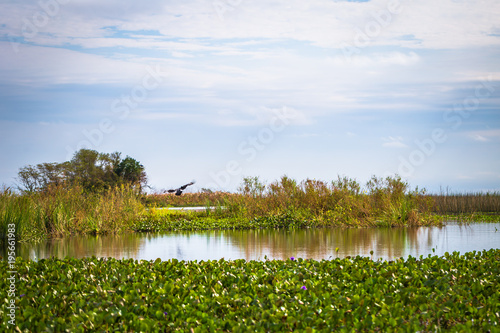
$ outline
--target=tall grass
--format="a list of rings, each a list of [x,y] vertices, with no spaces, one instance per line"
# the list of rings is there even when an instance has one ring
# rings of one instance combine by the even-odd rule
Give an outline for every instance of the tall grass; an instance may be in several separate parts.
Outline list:
[[[86,192],[79,186],[68,188],[54,186],[45,191],[21,195],[5,189],[0,192],[0,238],[5,238],[8,224],[15,224],[17,241],[36,241],[48,237],[66,236],[71,234],[104,233],[112,233],[127,229],[137,220],[145,210],[134,190],[124,186],[111,189],[98,193],[92,193]]]
[[[97,193],[85,191],[78,185],[70,188],[54,186],[42,192],[19,194],[6,189],[0,190],[0,239],[6,238],[8,224],[15,224],[17,241],[35,241],[43,238],[82,234],[114,233],[125,230],[141,230],[233,228],[350,226],[399,226],[428,225],[440,223],[439,214],[459,214],[485,212],[500,212],[500,193],[429,195],[417,188],[413,189],[398,176],[383,178],[373,177],[363,186],[354,179],[340,177],[330,182],[309,179],[299,182],[286,176],[269,184],[262,183],[257,177],[245,178],[237,193],[213,192],[186,193],[181,196],[166,194],[139,195],[133,188],[122,186]],[[181,212],[174,213],[153,208],[168,206],[218,206],[215,211],[207,210],[201,213]]]
[[[457,193],[443,192],[438,195],[430,195],[430,196],[434,202],[433,211],[439,214],[451,214],[455,215],[466,214],[475,214],[479,213],[490,214],[500,214],[500,192],[482,193],[483,192],[471,193]]]
[[[142,200],[145,205],[149,207],[176,207],[199,206],[218,206],[225,202],[226,199],[232,195],[231,193],[218,191],[217,192],[203,191],[202,192],[192,193],[184,193],[180,196],[169,194],[155,193],[144,196]]]
[[[327,182],[307,179],[301,183],[284,175],[281,179],[268,185],[261,184],[256,178],[246,179],[240,189],[240,194],[227,197],[225,201],[227,212],[235,217],[256,218],[282,218],[289,221],[298,220],[308,220],[314,225],[336,225],[361,226],[386,225],[390,226],[403,225],[416,225],[433,223],[437,221],[431,213],[432,199],[425,196],[423,191],[418,189],[411,190],[408,184],[397,177],[378,178],[373,176],[364,188],[355,180],[344,177],[331,182]]]
[[[176,196],[168,194],[156,194],[145,199],[150,206],[157,207],[172,205],[173,206],[206,205],[224,207],[213,212],[204,212],[203,216],[194,214],[189,215],[159,214],[153,210],[147,217],[147,224],[156,218],[164,220],[165,224],[179,225],[187,219],[192,220],[204,218],[228,219],[247,229],[250,220],[256,226],[282,227],[333,226],[400,226],[433,224],[439,221],[431,212],[432,198],[424,196],[425,192],[417,188],[413,190],[399,176],[383,178],[374,177],[363,187],[356,180],[345,177],[339,177],[331,182],[310,179],[300,182],[284,175],[282,178],[269,184],[264,184],[256,177],[245,178],[237,193],[227,193],[221,192],[209,193],[205,192]]]

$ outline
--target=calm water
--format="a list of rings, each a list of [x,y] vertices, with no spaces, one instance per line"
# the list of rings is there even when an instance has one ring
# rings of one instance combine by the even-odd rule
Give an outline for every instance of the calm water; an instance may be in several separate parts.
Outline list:
[[[450,223],[442,227],[396,228],[342,229],[262,230],[177,232],[159,233],[128,234],[115,236],[77,237],[54,240],[36,245],[18,244],[17,254],[23,258],[40,259],[54,256],[60,258],[68,256],[77,258],[93,256],[101,257],[128,258],[152,260],[159,258],[163,260],[174,258],[181,260],[236,259],[256,260],[273,259],[285,259],[291,257],[322,259],[359,255],[390,260],[395,258],[433,254],[442,255],[446,252],[460,251],[462,253],[475,250],[480,251],[484,249],[500,248],[500,223],[481,223],[466,225]]]

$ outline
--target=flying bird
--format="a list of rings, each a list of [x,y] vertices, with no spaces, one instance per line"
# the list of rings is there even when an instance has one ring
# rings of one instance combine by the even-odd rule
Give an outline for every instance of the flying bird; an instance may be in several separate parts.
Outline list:
[[[168,193],[174,193],[175,191],[175,195],[180,196],[185,189],[189,186],[194,184],[195,182],[194,180],[189,183],[182,186],[176,189],[170,189],[169,188]]]

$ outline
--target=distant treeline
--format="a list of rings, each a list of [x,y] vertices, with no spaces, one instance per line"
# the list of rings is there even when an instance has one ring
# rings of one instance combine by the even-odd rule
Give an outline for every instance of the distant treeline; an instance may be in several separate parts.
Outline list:
[[[30,165],[20,168],[18,175],[19,189],[24,192],[35,192],[48,190],[50,186],[65,187],[71,187],[78,186],[87,191],[96,191],[107,190],[122,185],[131,186],[141,191],[147,182],[147,177],[144,166],[133,158],[128,156],[122,159],[120,152],[108,153],[100,153],[94,150],[82,149],[74,154],[73,158],[69,161],[58,163],[42,163],[35,165]]]

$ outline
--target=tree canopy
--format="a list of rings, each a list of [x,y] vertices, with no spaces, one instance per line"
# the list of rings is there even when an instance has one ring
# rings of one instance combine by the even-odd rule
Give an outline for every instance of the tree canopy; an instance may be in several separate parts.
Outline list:
[[[144,166],[134,159],[128,156],[122,159],[120,152],[108,153],[100,153],[94,150],[82,149],[75,153],[71,160],[61,163],[42,163],[35,165],[28,165],[21,168],[18,173],[18,179],[21,190],[29,192],[42,191],[51,186],[68,186],[81,185],[85,190],[97,191],[125,184],[135,187],[140,191],[147,183],[147,178]]]

